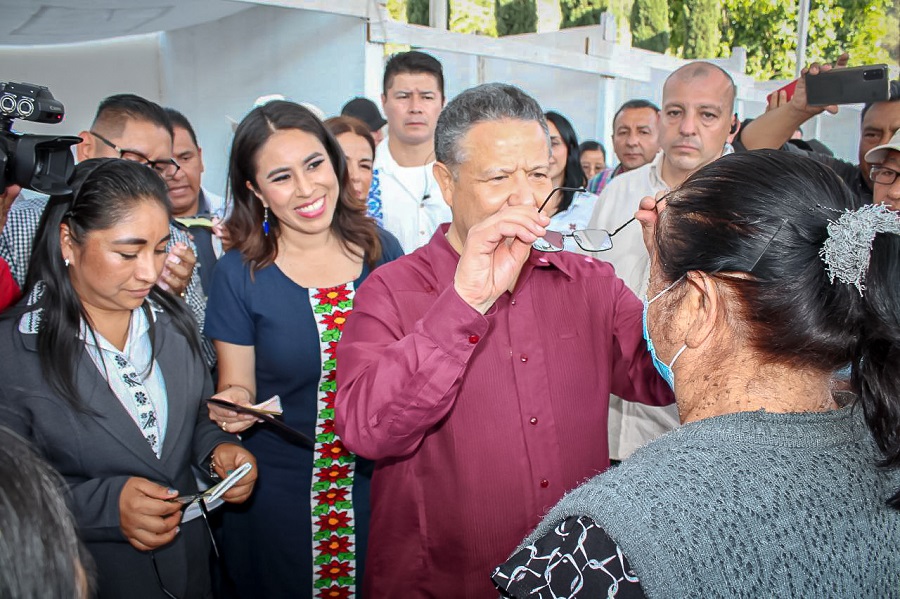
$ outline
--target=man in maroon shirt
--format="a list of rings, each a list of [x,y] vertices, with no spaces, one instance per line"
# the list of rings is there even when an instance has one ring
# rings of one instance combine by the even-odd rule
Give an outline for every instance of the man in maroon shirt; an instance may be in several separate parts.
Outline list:
[[[364,587],[366,597],[496,597],[489,574],[566,491],[608,467],[607,418],[609,393],[656,406],[673,403],[672,393],[653,368],[642,335],[642,304],[605,263],[567,252],[542,254],[531,247],[550,220],[535,208],[550,193],[548,129],[538,104],[516,87],[489,83],[463,92],[445,107],[437,124],[435,176],[452,211],[452,222],[441,226],[429,243],[412,254],[376,270],[358,292],[338,349],[338,391],[335,414],[337,430],[350,450],[377,461],[372,484],[372,517]]]

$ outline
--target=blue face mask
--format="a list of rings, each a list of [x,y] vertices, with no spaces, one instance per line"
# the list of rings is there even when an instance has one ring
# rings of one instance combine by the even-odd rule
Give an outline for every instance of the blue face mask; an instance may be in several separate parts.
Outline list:
[[[681,347],[668,365],[661,361],[656,354],[655,348],[649,334],[648,325],[648,313],[649,305],[671,289],[682,280],[680,278],[649,300],[648,300],[645,294],[643,298],[643,336],[645,340],[655,368],[662,377],[674,391],[675,382],[672,367],[683,351],[687,348],[686,344]]]

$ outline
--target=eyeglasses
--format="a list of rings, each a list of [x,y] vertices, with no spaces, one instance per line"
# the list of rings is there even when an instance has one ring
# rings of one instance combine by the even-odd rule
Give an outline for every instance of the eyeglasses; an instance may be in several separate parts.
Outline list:
[[[610,250],[613,246],[612,237],[637,218],[633,217],[612,232],[601,229],[589,229],[577,230],[570,233],[563,233],[549,230],[544,236],[533,243],[531,247],[542,252],[558,252],[564,250],[565,244],[565,238],[572,238],[582,250],[590,252],[597,252]],[[566,191],[585,192],[584,188],[557,187],[552,190],[539,209],[539,213],[557,191]]]
[[[900,172],[884,166],[878,165],[873,165],[870,170],[870,178],[875,183],[886,185],[892,185],[900,174]]]
[[[119,158],[140,163],[153,169],[165,179],[171,179],[179,171],[180,167],[174,159],[156,160],[152,160],[136,150],[122,149],[109,140],[93,131],[88,132],[119,154]]]

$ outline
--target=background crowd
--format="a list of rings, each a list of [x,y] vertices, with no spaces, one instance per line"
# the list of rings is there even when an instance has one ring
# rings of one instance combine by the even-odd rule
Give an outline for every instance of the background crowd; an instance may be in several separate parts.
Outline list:
[[[862,112],[858,165],[788,142],[802,124],[827,108],[807,105],[802,77],[791,99],[775,94],[766,112],[743,126],[734,108],[737,88],[728,72],[708,62],[690,62],[667,77],[659,106],[641,97],[628,100],[615,112],[610,141],[581,140],[567,118],[512,85],[486,83],[446,99],[441,62],[412,50],[386,62],[380,106],[364,98],[350,98],[339,116],[282,98],[258,101],[234,129],[225,199],[204,189],[202,140],[183,113],[128,93],[105,98],[80,136],[70,193],[47,196],[11,185],[0,197],[0,426],[49,512],[33,515],[69,543],[34,549],[53,569],[43,594],[112,597],[529,597],[767,595],[893,596],[900,587],[900,471],[900,101],[875,102]],[[209,512],[192,497],[247,464],[251,471],[222,496],[226,504]],[[12,596],[26,596],[27,566],[3,575]],[[46,532],[13,523],[29,543]],[[290,435],[262,419],[273,415],[294,432]]]

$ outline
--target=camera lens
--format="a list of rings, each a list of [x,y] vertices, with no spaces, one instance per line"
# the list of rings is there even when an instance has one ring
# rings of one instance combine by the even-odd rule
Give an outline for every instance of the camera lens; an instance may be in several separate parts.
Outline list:
[[[884,72],[879,69],[871,69],[863,72],[863,79],[867,81],[876,80],[880,80],[884,78]]]
[[[0,110],[4,113],[13,113],[16,109],[16,101],[15,96],[8,94],[4,94],[0,99]]]
[[[24,98],[19,101],[17,106],[18,110],[22,117],[26,118],[32,114],[34,110],[34,105],[30,98]]]

